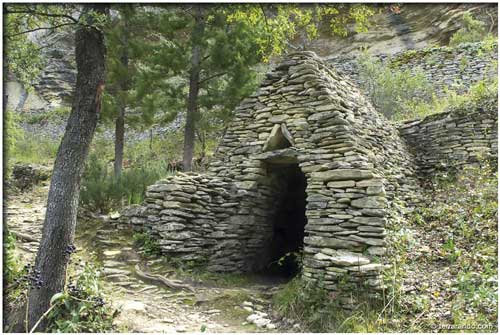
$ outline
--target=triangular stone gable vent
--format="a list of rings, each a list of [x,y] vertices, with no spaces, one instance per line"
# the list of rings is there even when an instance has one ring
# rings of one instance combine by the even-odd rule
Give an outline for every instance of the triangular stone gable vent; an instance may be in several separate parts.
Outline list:
[[[288,130],[285,124],[275,124],[269,136],[264,145],[263,151],[265,152],[288,148],[295,146],[292,136]]]

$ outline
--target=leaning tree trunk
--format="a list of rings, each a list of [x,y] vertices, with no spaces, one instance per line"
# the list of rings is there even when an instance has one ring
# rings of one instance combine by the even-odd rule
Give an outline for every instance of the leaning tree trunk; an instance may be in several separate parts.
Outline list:
[[[64,289],[66,272],[69,258],[65,250],[68,246],[73,244],[75,229],[80,186],[80,180],[84,165],[97,123],[102,93],[104,86],[105,64],[105,45],[102,31],[92,27],[79,26],[75,35],[77,74],[77,79],[72,109],[55,161],[48,197],[46,214],[42,232],[42,237],[35,262],[35,268],[40,271],[43,283],[40,289],[31,289],[29,293],[29,318],[28,327],[31,329],[49,307],[51,297]],[[107,13],[107,5],[89,4],[84,7],[84,15],[90,11],[102,14]],[[47,326],[44,319],[37,328],[37,332],[42,330]]]
[[[204,30],[204,19],[201,5],[196,5],[195,21],[195,25],[193,33],[192,44],[191,65],[189,83],[189,93],[187,103],[186,123],[185,127],[184,136],[183,163],[183,167],[184,171],[192,171],[192,162],[195,143],[195,136],[196,122],[198,118],[198,101],[199,85],[201,56],[201,41]]]

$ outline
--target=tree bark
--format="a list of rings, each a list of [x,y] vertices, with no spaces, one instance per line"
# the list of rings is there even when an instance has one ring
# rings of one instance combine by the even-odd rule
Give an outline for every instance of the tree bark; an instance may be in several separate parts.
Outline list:
[[[116,120],[115,129],[115,145],[114,149],[115,153],[114,164],[114,175],[116,178],[120,177],[122,171],[123,161],[124,142],[125,124],[125,107],[120,105],[119,109],[119,113]]]
[[[115,150],[114,171],[115,177],[119,177],[121,175],[123,164],[124,141],[125,131],[125,119],[126,99],[125,97],[129,87],[129,80],[130,80],[128,72],[129,59],[128,50],[129,30],[127,18],[124,18],[123,44],[122,45],[121,65],[126,69],[126,75],[121,79],[120,88],[122,95],[119,100],[120,101],[119,112],[116,120],[115,131]]]
[[[195,144],[195,130],[199,112],[198,107],[199,82],[200,76],[201,52],[201,41],[204,31],[204,22],[202,5],[197,4],[195,10],[195,24],[192,37],[192,44],[191,63],[189,83],[189,91],[187,103],[186,123],[185,127],[184,136],[183,161],[183,167],[184,171],[192,171],[192,165],[193,155]]]
[[[28,297],[29,309],[28,326],[30,330],[49,307],[51,298],[55,293],[63,291],[65,284],[69,256],[65,253],[65,249],[74,242],[74,237],[80,186],[80,180],[98,119],[105,74],[105,48],[103,32],[95,28],[79,26],[75,34],[77,74],[77,79],[71,114],[68,119],[66,129],[55,160],[48,197],[46,214],[42,232],[42,237],[35,261],[35,268],[40,271],[43,284],[40,289],[31,289]],[[91,11],[101,14],[107,14],[107,5],[97,4],[85,4],[83,15]],[[42,331],[47,327],[44,319],[35,330]]]

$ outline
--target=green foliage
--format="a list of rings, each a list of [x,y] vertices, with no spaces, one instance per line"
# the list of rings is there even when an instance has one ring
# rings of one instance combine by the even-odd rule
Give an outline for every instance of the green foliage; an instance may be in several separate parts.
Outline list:
[[[286,261],[291,261],[297,264],[297,266],[300,270],[302,268],[304,255],[303,250],[299,250],[301,251],[289,252],[288,252],[279,258],[277,262],[279,266],[283,266],[288,262]]]
[[[4,114],[6,136],[5,138],[6,142],[5,151],[9,169],[14,163],[32,163],[45,165],[51,163],[55,158],[59,146],[59,142],[53,139],[26,132],[21,128],[20,124],[25,118],[18,113],[8,111]],[[48,118],[61,118],[67,115],[68,109],[56,109],[46,114]]]
[[[348,23],[354,23],[355,32],[366,32],[369,25],[369,18],[376,12],[373,8],[365,5],[357,4],[350,5],[342,4],[316,4],[308,6],[293,4],[243,4],[226,9],[228,22],[244,22],[246,29],[251,31],[258,46],[257,51],[260,57],[266,62],[272,57],[280,55],[287,50],[292,40],[301,32],[305,32],[308,39],[316,39],[321,24],[328,24],[331,35],[346,36],[350,33],[347,28]]]
[[[301,331],[308,332],[363,332],[384,331],[381,327],[378,312],[380,309],[375,301],[372,301],[359,295],[360,301],[351,314],[345,312],[335,294],[324,289],[321,283],[316,283],[308,282],[296,277],[282,288],[273,298],[273,306],[280,315],[293,319],[301,325]]]
[[[133,238],[135,244],[144,250],[145,254],[148,256],[160,256],[161,254],[161,249],[156,239],[153,238],[150,233],[144,232],[140,232],[142,233],[134,233]]]
[[[476,82],[464,94],[459,94],[455,89],[461,89],[459,84],[453,89],[445,88],[442,98],[433,94],[433,87],[425,77],[424,73],[419,69],[412,72],[408,70],[401,71],[390,65],[388,66],[364,53],[359,59],[360,77],[364,91],[368,93],[374,106],[387,117],[393,120],[404,120],[423,117],[432,114],[443,112],[447,110],[470,110],[478,107],[485,108],[497,108],[492,103],[497,100],[498,79],[493,77]]]
[[[22,130],[18,125],[19,120],[18,114],[8,110],[4,114],[4,129],[5,133],[4,140],[4,157],[6,158],[4,162],[4,170],[8,175],[8,171],[11,166],[13,159],[12,159],[16,152],[15,148],[22,139],[24,134]]]
[[[195,6],[188,7],[180,5],[156,6],[153,11],[147,6],[117,6],[119,14],[108,30],[108,47],[109,51],[108,64],[109,93],[105,95],[103,105],[104,115],[111,120],[124,105],[131,110],[126,115],[126,123],[134,127],[146,127],[153,124],[163,124],[174,119],[180,111],[186,110],[187,95],[190,88],[190,78],[192,71],[191,56],[195,46],[201,50],[201,64],[198,72],[200,89],[197,98],[197,108],[199,112],[195,121],[198,140],[203,144],[215,132],[219,132],[232,117],[231,113],[241,100],[255,90],[259,77],[259,62],[281,54],[288,48],[288,44],[299,32],[306,31],[309,38],[316,37],[319,24],[328,22],[334,35],[347,35],[347,24],[355,23],[354,31],[366,31],[368,20],[374,12],[370,7],[363,5],[325,5],[303,6],[293,5],[243,4],[225,5],[213,4],[202,7],[201,29],[195,29]],[[128,56],[128,67],[124,66],[123,56]],[[123,82],[129,87],[124,89]]]
[[[50,31],[55,32],[75,23],[70,16],[75,9],[75,5],[69,4],[7,4],[4,7],[4,18],[5,58],[4,65],[8,73],[14,74],[17,80],[22,83],[25,89],[30,91],[45,65],[40,54],[40,47],[28,37],[28,33],[32,31]]]
[[[498,300],[497,295],[497,237],[497,214],[498,208],[497,199],[498,183],[496,171],[486,162],[482,162],[476,167],[468,167],[456,172],[448,172],[439,174],[425,185],[424,201],[410,217],[410,225],[390,227],[389,256],[393,267],[385,272],[386,282],[391,284],[387,297],[391,303],[386,310],[390,312],[384,317],[389,323],[391,331],[420,332],[434,329],[438,325],[449,325],[459,328],[474,325],[496,325]],[[405,281],[413,282],[415,291],[408,294],[403,289]],[[446,312],[451,314],[451,319],[441,316]],[[414,282],[410,279],[416,275],[419,279]],[[419,319],[417,315],[424,316]]]
[[[5,53],[4,66],[5,73],[13,74],[27,91],[31,91],[45,65],[43,58],[41,56],[41,47],[30,38],[28,38],[29,33],[34,32],[47,32],[52,33],[59,32],[68,28],[73,28],[79,25],[93,26],[101,30],[105,25],[107,15],[100,14],[91,10],[83,13],[78,19],[72,16],[76,13],[81,12],[81,8],[76,4],[47,4],[11,3],[5,5],[3,9],[4,17],[4,37],[5,41],[4,48]]]
[[[54,306],[47,316],[48,322],[48,330],[52,332],[75,333],[88,333],[109,332],[114,331],[112,323],[117,313],[110,305],[104,302],[99,269],[89,263],[85,263],[82,271],[73,283],[68,284],[64,291],[56,294],[51,298],[51,306]]]
[[[457,46],[462,43],[479,42],[492,37],[491,33],[488,32],[485,26],[485,23],[481,21],[476,19],[468,12],[465,12],[462,17],[462,22],[463,26],[458,31],[454,33],[450,39],[449,44],[451,46]]]
[[[69,115],[72,109],[65,107],[56,108],[45,113],[39,113],[26,117],[26,123],[31,124],[39,124],[45,122],[51,122],[59,124],[66,122]]]
[[[9,164],[18,163],[34,163],[43,165],[52,163],[56,156],[59,146],[59,142],[53,139],[26,132],[19,127],[18,137],[9,155]]]
[[[481,80],[472,85],[468,91],[463,94],[459,94],[450,89],[445,90],[444,96],[440,98],[434,97],[431,102],[420,102],[413,105],[413,110],[405,114],[397,115],[392,119],[399,120],[418,118],[447,111],[452,111],[456,113],[466,113],[474,110],[497,109],[498,79],[494,78],[493,80]]]
[[[101,158],[95,153],[91,153],[88,158],[82,179],[82,183],[80,193],[80,203],[83,207],[94,211],[107,212],[125,205],[137,204],[142,202],[147,187],[168,173],[166,164],[162,162],[145,162],[140,166],[128,168],[123,171],[121,176],[117,178],[113,175],[111,167],[106,160]]]
[[[11,284],[20,276],[21,272],[20,262],[19,258],[15,253],[15,236],[11,233],[5,234],[5,230],[4,228],[3,247],[3,276],[4,284]]]
[[[497,223],[498,203],[497,205],[498,180],[497,173],[484,163],[479,167],[470,167],[459,173],[453,175],[447,180],[438,182],[435,187],[441,197],[446,193],[447,197],[446,202],[434,207],[429,211],[431,224],[438,222],[451,228],[451,238],[442,246],[447,252],[447,258],[455,263],[454,267],[457,272],[457,282],[453,284],[457,291],[452,300],[452,311],[455,321],[461,324],[465,315],[480,320],[484,317],[491,322],[496,322],[497,318],[496,314],[498,303],[496,279],[498,275],[497,264],[498,260],[497,249],[498,240]]]
[[[201,34],[194,29],[194,20],[191,8],[187,9],[182,6],[164,6],[155,13],[137,10],[138,21],[142,20],[147,28],[146,34],[154,34],[157,38],[142,39],[140,62],[135,79],[134,103],[141,116],[145,121],[161,123],[173,119],[178,112],[186,109],[186,97],[189,90],[189,79],[191,68],[191,52],[195,43],[201,48],[203,62],[199,71],[200,77],[200,90],[197,101],[199,110],[206,120],[210,116],[218,120],[227,116],[243,97],[251,93],[256,88],[255,72],[251,67],[257,64],[259,60],[255,52],[256,47],[251,30],[239,22],[228,23],[224,9],[229,6],[203,6],[203,22],[204,28]],[[214,122],[207,121],[206,125]]]
[[[443,248],[443,252],[451,263],[455,262],[457,259],[461,254],[461,252],[455,245],[453,238],[449,238],[443,245],[442,248]]]
[[[407,70],[396,70],[371,57],[368,53],[363,53],[358,60],[360,78],[362,83],[362,87],[368,94],[375,107],[387,117],[390,118],[405,116],[413,112],[414,108],[420,104],[432,101],[433,97],[433,88],[430,82],[426,79],[425,75],[421,69],[417,69],[413,71]]]

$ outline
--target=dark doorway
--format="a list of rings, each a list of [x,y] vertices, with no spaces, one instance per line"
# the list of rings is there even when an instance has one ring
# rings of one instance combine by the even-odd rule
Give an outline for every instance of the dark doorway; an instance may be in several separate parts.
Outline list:
[[[268,176],[270,177],[273,190],[273,196],[271,205],[274,209],[273,214],[270,218],[270,223],[273,227],[273,236],[269,246],[269,253],[270,261],[266,268],[266,273],[289,278],[294,277],[300,270],[299,257],[297,257],[303,247],[304,233],[304,227],[306,223],[306,217],[305,213],[306,203],[306,193],[307,179],[297,164],[268,164]]]

